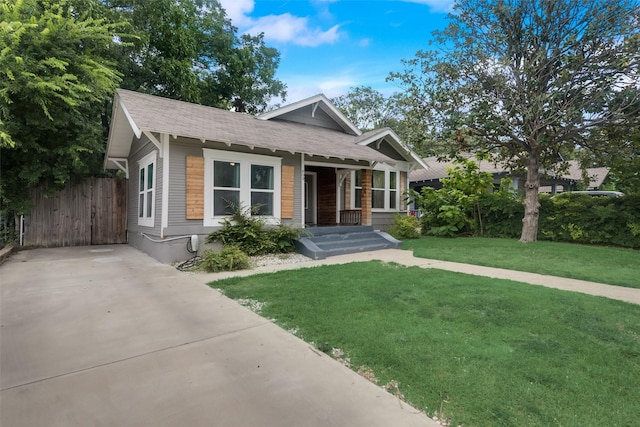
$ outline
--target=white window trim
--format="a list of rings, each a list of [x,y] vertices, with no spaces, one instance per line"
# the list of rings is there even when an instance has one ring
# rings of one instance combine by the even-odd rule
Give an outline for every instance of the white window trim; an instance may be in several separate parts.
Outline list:
[[[376,166],[372,171],[385,171],[384,208],[371,208],[371,212],[399,212],[400,200],[400,170],[388,168],[383,166]],[[395,190],[396,194],[396,208],[390,208],[390,195],[391,189],[389,188],[390,178],[390,172],[396,172],[396,186]],[[355,171],[352,171],[351,180],[352,184],[350,189],[351,193],[351,209],[359,209],[355,207],[355,195],[356,193],[355,188]],[[375,190],[371,186],[371,193]],[[371,198],[373,200],[373,193]]]
[[[155,223],[155,215],[156,195],[157,181],[156,177],[157,173],[157,151],[153,151],[138,161],[139,166],[138,171],[138,191],[137,195],[138,205],[138,226],[154,227]],[[148,180],[147,171],[148,166],[153,164],[153,176],[152,178],[153,186],[151,190],[152,195],[151,212],[151,217],[140,217],[140,196],[141,192],[140,185],[140,170],[145,169],[145,183]],[[146,194],[147,190],[145,190],[145,197],[143,197],[143,211],[146,215],[147,209],[146,203],[147,199]]]
[[[252,154],[232,152],[203,148],[203,155],[205,160],[204,175],[205,182],[204,189],[204,215],[203,226],[220,226],[227,216],[214,216],[213,203],[213,167],[214,161],[221,161],[236,162],[240,164],[240,203],[245,208],[251,207],[251,165],[261,165],[274,167],[273,212],[273,216],[260,216],[269,224],[279,224],[281,217],[281,167],[282,159],[279,157],[275,157]]]

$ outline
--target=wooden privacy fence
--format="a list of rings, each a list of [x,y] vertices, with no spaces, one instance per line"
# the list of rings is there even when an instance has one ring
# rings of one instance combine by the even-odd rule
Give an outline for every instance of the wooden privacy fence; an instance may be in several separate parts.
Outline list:
[[[31,191],[31,198],[34,208],[24,219],[23,245],[46,247],[75,246],[126,243],[126,180],[113,178],[89,178],[79,184],[69,185],[49,196],[45,195],[44,189],[35,189]]]

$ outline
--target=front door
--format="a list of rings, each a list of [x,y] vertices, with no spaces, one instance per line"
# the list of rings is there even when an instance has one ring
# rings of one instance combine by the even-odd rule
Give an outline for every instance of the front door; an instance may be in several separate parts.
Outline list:
[[[304,205],[305,225],[317,225],[317,172],[305,172],[304,178]]]

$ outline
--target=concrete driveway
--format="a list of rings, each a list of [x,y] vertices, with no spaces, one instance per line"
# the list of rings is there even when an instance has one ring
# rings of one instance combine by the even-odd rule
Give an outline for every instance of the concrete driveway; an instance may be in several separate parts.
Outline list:
[[[162,264],[126,245],[71,248],[39,249],[16,253],[0,267],[0,425],[4,427],[25,426],[337,426],[434,426],[438,424],[297,338],[204,285],[202,280]]]

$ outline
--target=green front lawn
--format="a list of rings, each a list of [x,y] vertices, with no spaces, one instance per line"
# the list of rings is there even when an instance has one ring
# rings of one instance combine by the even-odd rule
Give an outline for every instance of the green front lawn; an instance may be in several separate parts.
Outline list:
[[[429,237],[404,241],[402,249],[412,250],[417,257],[459,262],[564,277],[635,288],[640,288],[640,250],[611,247],[581,245],[577,244],[542,241],[524,244],[514,239],[480,238],[446,238]]]
[[[520,425],[533,426],[565,425],[574,426],[628,426],[637,425],[640,403],[640,306],[612,300],[512,282],[431,269],[410,268],[374,262],[312,268],[224,280],[210,283],[230,297],[266,302],[261,314],[325,350],[339,347],[350,357],[353,370],[364,366],[372,370],[381,385],[395,380],[409,403],[431,415],[436,413],[452,421],[452,425],[477,426]]]

